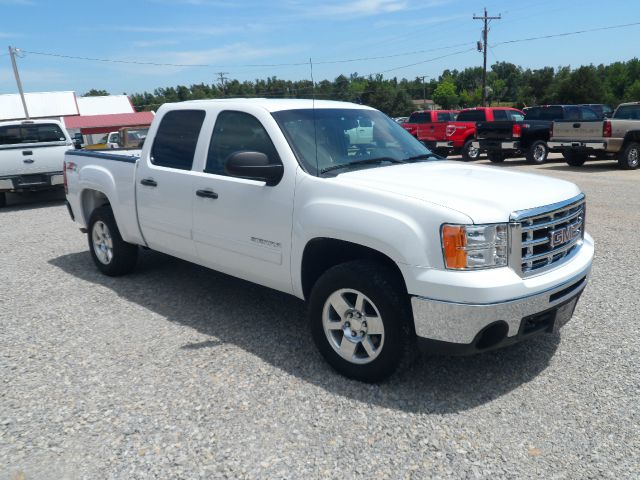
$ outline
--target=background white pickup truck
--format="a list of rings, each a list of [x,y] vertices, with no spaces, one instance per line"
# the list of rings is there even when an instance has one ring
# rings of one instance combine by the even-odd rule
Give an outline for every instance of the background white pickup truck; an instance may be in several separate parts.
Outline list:
[[[88,234],[89,249],[99,270],[111,276],[132,271],[141,245],[291,294],[308,301],[311,336],[328,362],[345,375],[365,381],[382,380],[401,365],[416,344],[430,351],[464,354],[489,350],[546,332],[555,332],[571,318],[575,304],[586,285],[594,251],[593,241],[584,231],[585,197],[574,184],[554,179],[440,160],[395,122],[374,109],[347,103],[304,100],[229,99],[164,105],[158,111],[142,150],[112,153],[68,151],[65,163],[67,195],[71,215]],[[370,142],[363,145],[346,133],[363,124],[373,125]]]
[[[6,192],[17,192],[46,189],[62,186],[63,182],[62,170],[65,151],[69,149],[72,145],[71,139],[63,126],[59,122],[50,120],[28,120],[15,122],[0,122],[0,208],[6,204]]]

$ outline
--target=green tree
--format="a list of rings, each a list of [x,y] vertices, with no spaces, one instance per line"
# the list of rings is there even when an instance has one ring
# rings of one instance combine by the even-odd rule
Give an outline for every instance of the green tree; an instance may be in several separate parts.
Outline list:
[[[433,94],[433,99],[435,103],[441,106],[445,109],[449,109],[457,105],[459,100],[456,92],[456,88],[454,82],[450,78],[446,78],[439,83],[435,90]]]
[[[83,97],[100,96],[107,96],[110,94],[105,90],[92,89],[82,95]]]

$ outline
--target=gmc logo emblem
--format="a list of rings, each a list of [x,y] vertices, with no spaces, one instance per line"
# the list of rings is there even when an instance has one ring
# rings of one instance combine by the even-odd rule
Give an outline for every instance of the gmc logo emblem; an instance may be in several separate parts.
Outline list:
[[[552,249],[556,247],[567,243],[576,238],[581,232],[581,227],[582,223],[581,222],[573,224],[561,229],[555,230],[550,232],[549,237],[549,242]]]

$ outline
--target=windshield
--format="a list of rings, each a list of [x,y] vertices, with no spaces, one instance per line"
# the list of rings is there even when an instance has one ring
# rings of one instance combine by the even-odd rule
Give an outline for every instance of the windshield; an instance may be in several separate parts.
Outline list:
[[[368,168],[430,157],[434,157],[431,152],[398,124],[379,111],[362,109],[299,109],[274,112],[273,116],[279,125],[293,149],[302,167],[310,174],[319,175],[331,171],[341,172],[340,168]]]

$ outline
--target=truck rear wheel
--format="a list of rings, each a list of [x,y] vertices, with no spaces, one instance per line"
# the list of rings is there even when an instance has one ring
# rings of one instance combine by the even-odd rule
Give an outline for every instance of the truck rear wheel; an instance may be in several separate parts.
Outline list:
[[[124,241],[121,236],[110,206],[103,206],[93,211],[89,220],[88,237],[89,249],[94,262],[98,269],[103,273],[109,276],[119,276],[132,272],[136,265],[138,253],[138,246]]]
[[[571,166],[577,167],[581,166],[585,163],[589,156],[585,153],[579,153],[569,150],[565,150],[562,154],[565,159],[566,163]]]
[[[631,142],[621,151],[619,155],[618,162],[620,168],[629,170],[633,169],[637,169],[640,165],[640,144],[635,142]]]
[[[450,152],[450,150],[445,148],[444,149],[440,148],[442,149],[434,149],[433,152],[437,155],[443,158],[447,158]]]
[[[406,292],[397,274],[383,265],[372,261],[356,260],[335,266],[326,271],[317,281],[310,295],[308,315],[312,337],[321,354],[334,369],[347,377],[366,382],[379,382],[390,376],[401,364],[412,357],[414,338],[411,309]]]
[[[545,141],[541,140],[537,140],[532,143],[526,152],[526,159],[528,163],[538,164],[542,164],[547,160],[548,154],[548,147]]]
[[[464,161],[474,161],[478,159],[480,154],[480,150],[472,146],[473,139],[468,139],[464,144],[462,151],[462,157]]]

